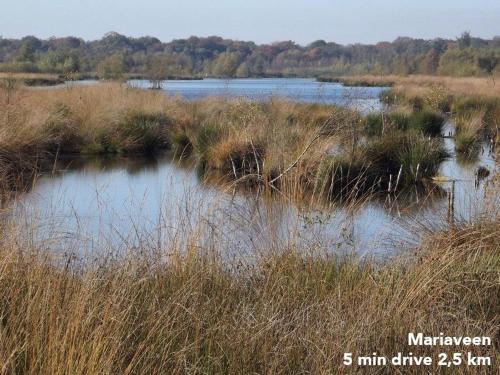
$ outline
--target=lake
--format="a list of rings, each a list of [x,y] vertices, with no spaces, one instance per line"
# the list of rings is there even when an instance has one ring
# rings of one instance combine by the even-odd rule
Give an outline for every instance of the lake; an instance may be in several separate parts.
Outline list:
[[[319,82],[313,79],[284,79],[270,78],[268,79],[215,79],[193,80],[169,80],[163,82],[162,88],[168,95],[180,97],[184,99],[195,100],[210,96],[230,98],[241,98],[253,100],[267,100],[273,97],[285,98],[295,101],[311,103],[332,104],[355,107],[363,111],[378,110],[380,107],[379,94],[387,88],[381,87],[346,87],[339,83],[329,83]],[[128,85],[146,89],[151,87],[150,81],[141,80],[131,80]]]
[[[326,248],[338,253],[354,252],[358,254],[383,258],[416,244],[429,228],[435,229],[448,224],[448,198],[446,193],[451,187],[451,182],[444,182],[436,194],[424,194],[418,191],[407,192],[401,197],[378,197],[357,206],[334,203],[323,205],[299,206],[278,196],[271,196],[254,191],[241,191],[233,186],[204,179],[197,171],[194,160],[179,161],[167,153],[156,158],[124,157],[108,159],[60,158],[52,173],[42,176],[31,189],[16,200],[14,214],[24,218],[27,234],[41,243],[51,243],[51,248],[76,249],[80,252],[91,253],[105,247],[117,253],[126,249],[148,246],[165,248],[192,246],[205,249],[212,248],[223,249],[226,257],[251,256],[277,248],[301,246],[307,249]],[[300,101],[326,103],[361,107],[365,110],[380,108],[378,95],[384,88],[345,88],[338,84],[320,83],[306,79],[264,79],[250,80],[167,81],[164,86],[166,93],[192,100],[212,95],[265,100],[277,95]],[[485,166],[492,171],[496,164],[486,145],[475,162],[461,162],[454,154],[453,140],[443,140],[452,157],[441,165],[440,175],[455,180],[455,220],[467,220],[481,210],[488,179],[476,182],[475,173],[478,166]],[[146,87],[145,81],[132,81],[133,86]],[[453,129],[452,124],[448,124],[445,133]]]

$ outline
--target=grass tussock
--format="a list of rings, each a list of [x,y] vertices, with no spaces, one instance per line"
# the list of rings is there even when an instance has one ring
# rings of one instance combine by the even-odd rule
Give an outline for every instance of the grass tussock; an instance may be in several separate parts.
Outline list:
[[[500,94],[497,86],[491,79],[483,78],[441,78],[427,79],[423,76],[419,82],[413,78],[406,80],[402,78],[394,86],[391,90],[384,92],[381,96],[381,100],[388,104],[408,109],[414,112],[421,112],[432,111],[447,115],[456,125],[458,145],[457,150],[462,154],[473,153],[480,141],[489,138],[493,143],[498,142],[498,137],[500,133]]]
[[[142,249],[119,259],[109,258],[77,263],[70,257],[59,257],[45,250],[23,245],[13,230],[5,229],[0,244],[0,360],[2,373],[80,373],[334,373],[361,371],[368,373],[393,373],[396,368],[347,368],[342,365],[343,353],[392,355],[407,348],[408,332],[424,332],[427,336],[440,334],[498,337],[500,222],[484,219],[473,225],[466,225],[428,238],[411,260],[394,260],[382,265],[350,258],[304,254],[298,249],[289,249],[261,258],[255,264],[230,269],[214,256],[200,256],[193,248],[165,259],[158,250]],[[411,349],[414,354],[436,356],[438,352],[467,351],[471,348],[434,348]],[[498,346],[475,347],[475,354],[496,358]],[[457,373],[484,373],[484,368],[456,368]],[[405,373],[421,373],[421,367],[405,367]],[[427,371],[441,371],[435,362]]]
[[[441,135],[442,130],[445,122],[445,117],[437,112],[429,111],[420,111],[407,113],[398,111],[387,113],[373,113],[366,116],[365,127],[367,134],[371,136],[376,135],[382,135],[393,130],[399,130],[404,131],[409,130],[413,130],[424,135],[435,137]]]
[[[484,112],[471,112],[470,114],[466,114],[456,118],[456,124],[455,147],[456,151],[461,155],[467,157],[473,157],[479,150],[482,137],[481,136],[484,129],[483,118],[484,120]]]
[[[414,132],[405,132],[393,131],[382,137],[375,138],[357,148],[354,153],[332,156],[321,161],[321,165],[317,168],[318,174],[314,176],[311,183],[322,191],[328,191],[328,195],[338,198],[379,191],[395,191],[399,188],[411,185],[418,185],[436,174],[441,163],[449,156],[444,149],[442,141],[438,139],[430,139]]]

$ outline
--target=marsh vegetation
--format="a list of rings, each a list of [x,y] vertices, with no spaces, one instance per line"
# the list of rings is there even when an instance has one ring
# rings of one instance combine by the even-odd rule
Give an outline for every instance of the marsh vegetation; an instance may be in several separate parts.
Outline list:
[[[390,115],[387,122],[384,116],[373,115],[365,117],[354,110],[328,105],[295,103],[274,98],[265,102],[253,102],[246,100],[209,99],[193,102],[167,98],[163,95],[113,84],[90,87],[76,87],[58,90],[34,91],[18,88],[8,88],[2,91],[2,150],[9,150],[2,158],[2,171],[15,171],[19,159],[36,167],[57,155],[72,154],[121,154],[154,153],[162,149],[173,148],[182,156],[193,154],[205,170],[217,170],[236,180],[243,177],[249,181],[271,187],[293,185],[305,190],[319,190],[333,194],[351,185],[361,192],[371,189],[395,190],[433,177],[446,153],[437,138],[444,124],[444,118],[433,112],[421,111],[406,115]],[[396,183],[389,189],[388,184],[391,179]]]
[[[444,136],[451,117],[458,129],[451,147],[470,149],[466,136],[496,138],[496,99],[470,97],[439,86],[419,87],[419,96],[400,89],[397,82],[384,98],[392,107],[369,115],[353,108],[272,98],[262,101],[216,98],[191,101],[117,83],[32,90],[13,84],[0,89],[0,178],[3,194],[9,197],[0,214],[0,370],[7,373],[148,373],[337,373],[347,371],[341,364],[343,352],[391,354],[402,350],[409,332],[496,337],[498,333],[500,243],[498,212],[500,186],[495,168],[481,186],[482,209],[465,219],[458,215],[442,223],[422,220],[406,223],[407,238],[391,238],[397,247],[412,250],[381,259],[354,253],[346,254],[316,233],[328,222],[322,214],[334,215],[341,211],[326,211],[323,207],[342,206],[347,220],[377,197],[397,203],[405,191],[424,191],[423,197],[446,191],[436,185],[440,173],[453,154]],[[242,210],[219,209],[218,215],[227,221],[214,223],[189,197],[174,209],[154,211],[159,220],[154,222],[133,216],[129,234],[110,237],[120,231],[98,220],[100,241],[89,241],[78,216],[70,231],[23,211],[23,194],[45,180],[36,177],[66,173],[57,164],[65,158],[76,164],[81,157],[98,159],[95,169],[104,170],[105,157],[129,158],[139,155],[157,155],[169,149],[178,169],[196,167],[203,181],[215,190],[234,202],[238,186],[259,196],[277,198],[297,206],[304,220],[285,237],[280,235],[281,228],[260,212],[246,221]],[[239,234],[238,227],[250,227],[267,236],[227,238],[227,233]],[[243,242],[249,242],[251,253],[227,255]],[[498,346],[484,347],[478,355],[498,356]],[[105,194],[97,190],[95,199],[99,207]],[[341,242],[351,241],[351,232],[341,235]],[[132,173],[142,173],[143,169],[131,166]],[[341,233],[344,227],[337,222],[334,229]],[[420,369],[409,368],[407,373],[420,373]],[[71,214],[76,217],[77,207],[71,207]],[[155,184],[166,186],[164,179]]]

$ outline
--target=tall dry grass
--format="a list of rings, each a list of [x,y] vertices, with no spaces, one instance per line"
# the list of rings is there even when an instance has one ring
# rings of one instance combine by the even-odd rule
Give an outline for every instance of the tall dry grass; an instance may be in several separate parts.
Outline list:
[[[393,76],[383,77],[388,79],[393,88],[382,94],[381,99],[388,104],[398,107],[400,111],[420,111],[428,109],[446,114],[456,125],[456,135],[457,151],[463,155],[473,155],[477,153],[478,145],[481,141],[489,140],[492,148],[500,142],[500,87],[496,81],[495,77],[473,77],[461,78],[453,77],[407,76],[403,77]],[[373,76],[344,78],[346,83],[366,80],[374,85],[379,78]]]
[[[17,160],[31,161],[34,166],[45,156],[52,159],[63,153],[100,153],[145,152],[152,151],[155,145],[178,147],[182,151],[193,150],[198,158],[209,168],[218,170],[237,178],[247,174],[277,174],[293,161],[318,130],[339,110],[335,107],[299,104],[275,99],[267,103],[253,103],[243,100],[226,100],[214,98],[195,102],[189,102],[168,98],[161,93],[145,91],[116,84],[104,84],[85,87],[72,87],[60,89],[31,90],[18,87],[0,90],[0,149],[9,151],[4,153],[0,169],[11,173],[20,170]],[[323,152],[331,145],[333,137],[325,133],[321,142]]]
[[[205,253],[194,247],[168,249],[144,246],[119,257],[103,257],[79,261],[25,241],[15,226],[3,226],[0,247],[0,371],[5,374],[74,373],[82,374],[109,373],[246,373],[422,373],[422,367],[346,367],[342,365],[343,353],[391,355],[401,352],[435,357],[434,365],[424,369],[438,374],[444,370],[436,365],[438,352],[467,352],[492,357],[493,367],[474,368],[465,366],[453,369],[453,373],[495,373],[498,355],[500,276],[500,223],[496,218],[483,220],[430,236],[410,259],[394,260],[382,265],[349,257],[336,257],[320,248],[306,250],[282,245],[254,263],[229,268],[213,249]],[[415,348],[406,346],[408,332],[422,332],[427,335],[490,336],[496,343],[490,347]]]
[[[496,97],[500,96],[500,85],[496,77],[455,77],[437,76],[415,75],[402,76],[394,75],[374,76],[376,75],[363,75],[359,76],[348,76],[342,77],[339,79],[347,84],[355,84],[358,82],[365,82],[372,85],[377,84],[387,85],[388,84],[392,85],[395,89],[403,91],[410,95],[422,95],[429,91],[432,87],[439,86],[443,86],[453,94],[472,96],[471,95],[491,97]]]
[[[349,185],[371,189],[376,182],[376,190],[393,190],[389,182],[402,172],[404,176],[397,188],[404,188],[406,184],[422,184],[432,176],[445,156],[441,144],[426,137],[439,135],[443,122],[443,117],[430,112],[418,112],[408,117],[408,124],[372,134],[366,130],[366,120],[358,111],[326,105],[295,103],[278,99],[258,103],[245,100],[228,100],[213,98],[192,102],[169,98],[161,93],[142,90],[118,84],[105,84],[81,87],[35,90],[20,88],[8,88],[0,91],[0,149],[9,151],[0,156],[0,173],[9,176],[22,169],[18,161],[37,167],[65,153],[92,154],[145,153],[171,147],[177,150],[181,156],[190,152],[195,155],[206,172],[216,171],[234,180],[243,180],[252,184],[263,184],[274,190],[283,188],[287,185],[302,191],[314,188],[320,183],[335,196],[344,183],[345,174]],[[325,187],[324,160],[341,174],[329,173],[330,181]],[[428,165],[412,175],[407,172],[416,170],[418,165]],[[427,157],[421,150],[429,150]]]
[[[117,84],[110,84],[76,88],[46,89],[34,90],[12,85],[0,88],[0,174],[2,182],[14,178],[24,170],[36,171],[40,164],[54,159],[58,153],[66,152],[75,153],[81,152],[88,148],[92,151],[100,152],[101,142],[114,139],[129,113],[155,114],[163,111],[168,101],[166,97],[147,92],[124,88]],[[122,136],[119,140],[123,143],[137,143],[137,139]]]
[[[119,256],[106,247],[100,249],[102,256],[79,259],[77,249],[64,248],[62,252],[27,235],[21,218],[0,221],[0,372],[9,373],[351,373],[422,373],[422,368],[347,368],[342,365],[343,353],[393,355],[400,351],[432,355],[436,363],[426,371],[441,372],[436,364],[437,352],[467,351],[471,348],[407,348],[408,332],[499,337],[499,219],[495,214],[471,224],[458,224],[448,231],[430,236],[410,257],[382,263],[336,256],[313,241],[303,248],[271,237],[266,254],[249,263],[228,264],[217,247],[199,248],[196,236],[167,249],[148,239]],[[281,175],[286,184],[279,188],[288,197],[301,190],[305,180],[327,190],[316,177],[325,158],[343,156],[341,167],[366,166],[369,156],[401,155],[396,145],[384,145],[384,138],[365,139],[359,115],[328,107],[281,102],[255,103],[211,99],[192,103],[169,99],[159,94],[110,85],[54,90],[15,90],[2,97],[1,149],[10,148],[4,159],[13,164],[12,154],[21,158],[56,151],[62,140],[75,139],[83,145],[99,141],[103,131],[124,143],[122,128],[131,114],[139,115],[138,123],[148,128],[161,120],[176,133],[180,144],[190,146],[211,167],[236,174],[263,175],[271,181]],[[474,348],[475,354],[491,356],[494,364],[498,355],[497,343],[491,347]],[[487,373],[496,368],[460,368],[454,373]],[[357,149],[366,141],[372,148]]]

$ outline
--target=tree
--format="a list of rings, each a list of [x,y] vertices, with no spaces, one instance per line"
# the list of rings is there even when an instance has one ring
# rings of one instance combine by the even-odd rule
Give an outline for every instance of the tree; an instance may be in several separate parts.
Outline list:
[[[471,47],[472,41],[472,39],[471,35],[469,31],[466,31],[462,33],[462,35],[458,38],[457,39],[458,45],[460,49],[465,49]]]
[[[499,62],[499,57],[494,55],[493,53],[488,53],[477,58],[477,64],[479,68],[489,74],[492,74],[493,70],[495,69]]]
[[[125,60],[123,54],[115,54],[106,58],[98,65],[97,70],[98,75],[101,79],[112,80],[122,80],[124,75],[125,67]]]
[[[422,73],[427,74],[431,74],[431,75],[436,73],[439,67],[440,55],[436,49],[431,49],[424,57],[421,63],[421,69]]]
[[[232,52],[225,52],[220,54],[215,61],[212,70],[212,74],[218,77],[230,78],[234,76],[238,67],[239,63],[238,53]]]
[[[148,62],[147,77],[151,83],[152,89],[156,89],[158,90],[162,88],[162,82],[167,79],[168,79],[169,75],[169,71],[170,63],[167,58],[160,56],[153,56]]]
[[[245,62],[244,62],[240,64],[236,72],[236,77],[242,78],[246,78],[250,76],[250,70],[247,63]]]
[[[29,36],[22,39],[20,47],[18,52],[18,56],[17,60],[20,62],[34,62],[35,58],[35,54],[37,50],[41,47],[42,43],[37,37]]]

